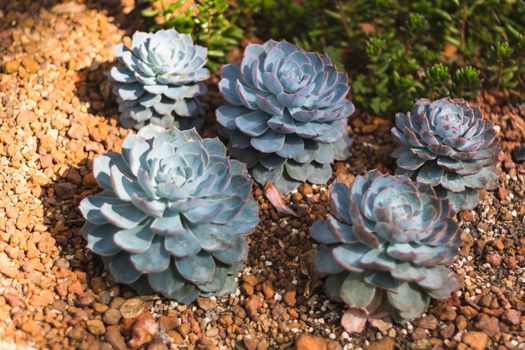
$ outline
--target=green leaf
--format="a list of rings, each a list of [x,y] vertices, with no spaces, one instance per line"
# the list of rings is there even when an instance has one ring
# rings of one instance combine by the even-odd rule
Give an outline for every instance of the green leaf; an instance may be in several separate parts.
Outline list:
[[[158,16],[161,13],[158,11],[156,11],[151,8],[146,8],[142,10],[141,13],[142,16],[150,18]]]

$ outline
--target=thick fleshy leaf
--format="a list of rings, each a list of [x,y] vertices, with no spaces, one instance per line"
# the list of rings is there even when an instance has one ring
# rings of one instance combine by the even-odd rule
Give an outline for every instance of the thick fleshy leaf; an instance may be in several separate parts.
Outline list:
[[[310,228],[310,232],[313,238],[320,243],[329,244],[338,243],[339,239],[335,236],[330,231],[326,222],[321,220],[317,220]]]
[[[134,227],[140,224],[148,215],[134,206],[132,203],[121,205],[112,205],[107,203],[103,203],[100,209],[100,212],[105,219],[110,223],[118,227],[125,229],[129,229]]]
[[[116,282],[121,283],[133,283],[141,276],[141,272],[134,268],[134,267],[131,263],[129,253],[122,252],[112,257],[107,266],[110,273],[112,277]]]
[[[272,130],[267,130],[263,135],[250,139],[250,143],[252,147],[261,152],[266,153],[272,153],[277,151],[281,149],[285,142],[285,135],[277,133]]]
[[[213,256],[220,261],[226,264],[232,264],[246,260],[248,255],[248,246],[246,240],[243,238],[239,238],[233,246],[223,251],[217,252],[212,253]]]
[[[394,259],[387,255],[384,248],[379,248],[370,250],[359,259],[359,265],[366,269],[384,271],[390,271],[394,270],[396,266],[396,262]]]
[[[342,299],[345,303],[351,307],[360,308],[364,309],[371,304],[374,299],[376,291],[375,287],[369,284],[364,281],[361,275],[353,273],[349,273],[341,286],[340,295]]]
[[[347,276],[349,272],[341,272],[336,274],[332,274],[327,277],[324,283],[324,288],[325,292],[330,299],[338,302],[342,302],[341,293],[341,287]]]
[[[203,284],[198,285],[198,289],[207,294],[216,295],[220,295],[222,290],[224,289],[226,283],[229,278],[227,269],[223,267],[217,266],[216,265],[215,274],[213,278],[210,282]]]
[[[335,274],[344,271],[344,266],[342,266],[335,260],[332,251],[334,249],[324,246],[316,253],[314,264],[317,271],[322,274]]]
[[[159,235],[173,235],[181,233],[185,230],[182,223],[181,218],[179,213],[171,211],[167,211],[163,217],[159,217],[154,219],[150,227],[152,231]]]
[[[202,284],[209,283],[213,278],[215,274],[215,270],[216,266],[214,260],[207,252],[201,252],[193,256],[179,259],[175,259],[175,263],[178,271],[184,278],[196,284]]]
[[[194,255],[201,250],[201,245],[197,239],[190,230],[186,229],[184,231],[165,237],[164,245],[165,249],[171,254],[178,258],[180,258]]]
[[[131,254],[130,260],[136,269],[144,273],[160,272],[168,268],[170,261],[170,257],[168,253],[164,247],[164,238],[160,236],[155,236],[153,240],[149,249],[144,252],[140,253]]]
[[[399,313],[402,318],[407,320],[411,320],[421,315],[426,310],[428,303],[426,299],[418,288],[409,283],[402,283],[398,288],[396,292],[387,292],[387,296],[388,300],[393,307],[398,310]]]
[[[381,271],[374,271],[372,270],[367,273],[364,278],[365,282],[374,286],[381,289],[396,292],[402,282],[392,277],[390,273]]]
[[[101,210],[102,205],[106,204],[111,205],[127,205],[127,203],[113,196],[109,193],[104,193],[96,195],[92,195],[85,198],[80,202],[80,210],[84,217],[91,223],[96,225],[100,225],[108,223],[108,220],[102,215]]]
[[[132,253],[139,253],[147,251],[151,245],[154,235],[154,233],[150,231],[148,225],[139,225],[127,230],[118,230],[113,237],[115,244],[125,251]]]
[[[98,226],[92,227],[87,234],[87,248],[91,250],[95,253],[102,256],[110,256],[115,254],[120,251],[120,247],[113,242],[113,237],[115,233],[119,231],[119,228],[109,224]]]
[[[337,263],[347,270],[353,272],[359,273],[364,271],[362,267],[360,266],[359,261],[370,249],[366,246],[359,243],[353,244],[344,244],[333,249],[332,251],[333,257]]]
[[[176,268],[173,261],[168,268],[160,272],[148,274],[148,280],[152,288],[167,297],[173,297],[177,291],[181,290],[186,284],[186,282],[179,273]]]

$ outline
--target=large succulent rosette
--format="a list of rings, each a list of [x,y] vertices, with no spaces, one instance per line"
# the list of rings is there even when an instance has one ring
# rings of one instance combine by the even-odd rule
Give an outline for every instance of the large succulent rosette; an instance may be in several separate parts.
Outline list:
[[[278,42],[270,40],[261,45],[251,43],[246,49],[241,64],[228,64],[223,69],[219,88],[228,104],[217,108],[217,119],[229,141],[230,154],[253,167],[253,176],[261,185],[271,180],[279,190],[287,192],[296,188],[301,182],[326,183],[332,174],[331,164],[336,160],[346,159],[351,141],[346,131],[347,119],[354,111],[354,105],[346,99],[349,89],[346,76],[342,73],[338,72],[327,56],[305,51],[285,41]]]
[[[121,44],[117,48],[117,58],[121,64],[111,69],[108,77],[115,82],[114,89],[121,114],[120,118],[121,124],[125,127],[139,129],[149,123],[168,128],[176,126],[182,129],[189,129],[193,127],[200,127],[203,123],[203,110],[196,97],[206,94],[207,89],[203,81],[209,77],[209,72],[204,66],[207,60],[207,49],[193,44],[190,34],[181,34],[173,29],[153,33],[135,32],[130,49]]]
[[[244,235],[250,232],[258,223],[258,211],[256,203],[251,194],[251,184],[244,164],[226,157],[224,145],[217,139],[201,139],[195,130],[185,131],[173,130],[157,133],[150,139],[134,134],[127,137],[122,146],[122,154],[110,152],[94,159],[94,172],[97,182],[105,191],[83,199],[79,207],[87,221],[82,230],[88,248],[102,257],[112,277],[116,282],[128,284],[140,293],[156,292],[183,303],[189,303],[199,295],[220,294],[232,291],[235,287],[235,275],[246,258],[248,249]]]
[[[391,312],[398,321],[411,320],[422,314],[427,308],[431,297],[439,299],[448,297],[459,285],[457,278],[446,266],[452,263],[459,247],[458,227],[452,216],[447,199],[438,197],[431,186],[415,182],[403,175],[394,176],[381,174],[375,170],[356,178],[351,189],[339,181],[333,185],[330,202],[331,212],[326,219],[315,222],[311,228],[312,237],[322,244],[315,259],[315,267],[322,275],[326,275],[325,288],[327,295],[335,301],[343,301],[350,307],[364,310],[373,314],[379,310]]]
[[[392,134],[399,145],[392,155],[396,159],[399,173],[406,174],[419,182],[435,186],[440,195],[448,197],[454,210],[473,209],[479,202],[478,195],[479,189],[497,189],[499,173],[496,166],[498,155],[501,149],[491,121],[483,119],[480,108],[471,106],[462,100],[454,100],[447,97],[433,102],[426,99],[421,99],[416,102],[411,113],[397,113],[396,118],[396,126],[392,130]]]

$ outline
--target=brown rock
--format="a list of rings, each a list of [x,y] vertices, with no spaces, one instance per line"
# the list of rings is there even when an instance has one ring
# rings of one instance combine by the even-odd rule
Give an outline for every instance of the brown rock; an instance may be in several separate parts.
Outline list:
[[[437,318],[443,321],[452,321],[456,319],[457,314],[451,306],[444,304],[438,304],[433,310],[434,314],[438,317]]]
[[[168,348],[161,339],[158,339],[153,342],[147,347],[147,350],[168,350]]]
[[[132,328],[132,337],[128,344],[132,347],[139,347],[151,341],[158,332],[158,325],[151,315],[152,314],[146,313],[141,315],[138,319],[134,324]]]
[[[123,336],[121,334],[118,326],[110,326],[112,327],[108,327],[108,330],[105,336],[106,341],[107,341],[112,345],[115,350],[124,350],[128,349]]]
[[[263,303],[264,303],[263,298],[262,296],[258,294],[259,295],[253,295],[246,299],[245,304],[246,311],[247,311],[250,316],[254,316],[256,315],[259,308],[262,307]]]
[[[268,280],[266,280],[266,281],[262,283],[262,289],[264,296],[268,299],[274,298],[275,292],[273,288],[272,281]]]
[[[34,306],[35,307],[44,307],[48,305],[54,301],[54,296],[52,292],[48,290],[42,290],[37,294],[33,295],[30,300],[30,304]]]
[[[89,332],[95,335],[103,335],[106,331],[106,329],[103,322],[100,320],[94,319],[96,320],[88,320],[86,323]]]
[[[84,125],[76,123],[73,123],[69,129],[68,134],[71,138],[76,139],[83,139],[81,138],[86,137],[90,134],[88,130]]]
[[[26,69],[27,72],[31,74],[35,73],[40,69],[40,65],[37,63],[33,57],[27,57],[21,60],[23,61],[21,62],[22,66]]]
[[[58,198],[62,200],[74,198],[73,197],[77,186],[68,182],[60,182],[55,185],[55,193]]]
[[[470,210],[462,210],[464,211],[460,211],[459,215],[462,220],[468,222],[473,222],[475,218],[474,216],[474,212]]]
[[[461,315],[459,315],[456,319],[456,325],[458,329],[459,330],[463,330],[467,328],[468,324],[468,322],[465,316]]]
[[[491,252],[486,258],[487,263],[488,263],[492,266],[497,267],[501,265],[503,261],[503,260],[502,256],[499,253],[495,252]]]
[[[244,336],[243,341],[244,345],[246,348],[246,350],[257,350],[258,340],[254,337],[250,336],[246,335],[248,336]]]
[[[363,349],[368,350],[393,350],[395,344],[393,339],[389,337],[385,337],[377,341],[372,342],[367,346]]]
[[[438,322],[437,318],[433,315],[429,315],[418,319],[413,322],[416,327],[420,327],[426,329],[433,330],[437,328]]]
[[[0,273],[6,275],[7,277],[14,278],[18,273],[18,269],[15,267],[11,267],[11,261],[7,255],[3,252],[0,252]]]
[[[109,308],[108,306],[102,303],[99,303],[97,302],[93,304],[93,309],[98,313],[102,313],[106,312]]]
[[[245,274],[243,275],[242,275],[241,279],[248,284],[253,287],[255,287],[258,283],[259,281],[257,277],[253,275],[249,274]]]
[[[205,311],[208,311],[217,307],[217,303],[213,300],[209,298],[198,297],[196,301],[198,306]]]
[[[9,292],[7,292],[3,294],[3,295],[6,300],[7,304],[14,308],[18,306],[20,303],[20,299],[17,294]]]
[[[173,316],[160,316],[159,321],[161,328],[165,331],[172,330],[176,328],[180,323],[179,319],[177,317]]]
[[[481,319],[475,324],[475,329],[482,331],[488,335],[488,336],[493,337],[500,333],[500,328],[498,319],[495,317],[485,317]]]
[[[108,325],[117,325],[120,320],[121,316],[121,312],[118,310],[114,308],[109,308],[108,310],[104,312],[103,317],[103,321]]]
[[[459,312],[463,315],[469,320],[476,316],[478,313],[476,309],[472,307],[467,305],[468,306],[462,306],[459,308]]]
[[[341,350],[342,348],[338,342],[331,340],[318,337],[300,334],[297,338],[295,344],[295,349],[298,350]]]
[[[85,6],[74,1],[70,1],[62,3],[56,5],[51,8],[51,11],[56,14],[67,14],[78,13],[82,12],[86,10]]]
[[[247,295],[245,296],[250,296],[254,294],[254,287],[249,284],[245,282],[241,284],[239,288],[243,294]]]
[[[488,342],[489,338],[487,334],[480,332],[466,332],[463,336],[463,342],[475,350],[482,350],[486,349]]]
[[[12,60],[7,62],[3,65],[3,71],[7,74],[17,73],[19,66],[19,62],[16,60]]]
[[[184,337],[181,336],[181,334],[174,330],[170,330],[166,332],[171,339],[176,344],[182,345],[184,342]]]
[[[508,309],[503,313],[502,318],[503,321],[511,325],[518,325],[520,322],[521,312],[513,309]]]
[[[285,292],[283,299],[288,306],[293,307],[296,303],[296,289]]]
[[[233,318],[231,313],[224,313],[219,317],[218,322],[224,326],[228,326],[233,324]]]
[[[426,329],[418,327],[416,327],[412,333],[411,335],[412,339],[417,341],[418,340],[424,339],[428,337]]]
[[[455,330],[455,325],[452,323],[451,323],[447,325],[440,331],[440,333],[443,339],[447,339],[451,338],[454,334]]]
[[[126,300],[119,308],[122,317],[127,318],[129,319],[138,317],[143,312],[145,307],[145,303],[143,300],[136,298]]]

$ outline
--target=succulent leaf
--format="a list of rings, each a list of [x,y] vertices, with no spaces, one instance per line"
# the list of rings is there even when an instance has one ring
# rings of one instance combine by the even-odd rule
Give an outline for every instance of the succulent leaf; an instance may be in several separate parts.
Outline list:
[[[431,186],[415,182],[405,175],[383,175],[375,170],[357,177],[350,188],[340,182],[333,183],[330,199],[331,212],[325,220],[316,221],[310,228],[312,237],[322,244],[314,260],[315,269],[322,275],[326,276],[325,287],[328,297],[336,301],[344,301],[349,307],[362,309],[369,314],[383,303],[386,310],[392,310],[395,318],[401,321],[414,319],[426,310],[430,297],[447,298],[459,285],[457,278],[446,266],[452,263],[459,248],[458,226],[449,207],[448,200],[440,198]]]
[[[130,49],[121,44],[117,47],[116,54],[120,65],[111,69],[108,76],[114,83],[114,89],[121,114],[120,120],[123,126],[139,129],[150,123],[166,128],[177,127],[184,129],[199,127],[203,124],[203,110],[197,98],[207,93],[207,89],[203,81],[209,77],[209,71],[204,67],[207,59],[207,49],[200,46],[194,45],[190,35],[178,33],[174,28],[153,33],[136,32],[133,36]]]
[[[262,184],[271,181],[280,191],[287,192],[296,189],[301,182],[307,181],[324,185],[329,179],[332,172],[330,165],[335,161],[347,158],[351,140],[346,132],[346,120],[354,111],[354,105],[346,99],[349,89],[346,76],[338,71],[326,56],[305,51],[285,41],[278,42],[270,40],[263,44],[250,44],[246,49],[242,62],[236,65],[230,64],[223,68],[219,88],[227,103],[216,110],[217,120],[222,127],[221,131],[229,140],[230,153],[254,169],[253,174],[256,181]]]
[[[247,177],[246,167],[242,163],[227,159],[224,145],[217,139],[203,139],[193,130],[181,131],[177,129],[166,130],[149,125],[142,129],[138,135],[132,134],[124,141],[122,154],[112,153],[99,156],[94,162],[96,179],[105,190],[99,194],[88,196],[80,202],[80,209],[87,221],[81,231],[88,243],[88,248],[102,257],[107,268],[116,282],[128,284],[140,293],[155,292],[183,303],[192,302],[198,295],[216,295],[231,291],[235,288],[235,276],[248,256],[248,245],[243,235],[250,233],[258,223],[258,208],[251,194],[251,182]]]

